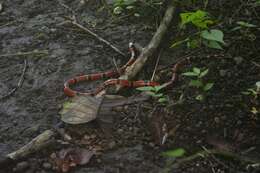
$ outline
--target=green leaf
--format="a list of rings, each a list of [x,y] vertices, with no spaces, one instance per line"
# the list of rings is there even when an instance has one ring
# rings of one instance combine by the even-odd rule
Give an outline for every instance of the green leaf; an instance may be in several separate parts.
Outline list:
[[[199,76],[199,78],[202,78],[207,75],[209,70],[207,69],[203,71],[202,71]]]
[[[136,17],[140,17],[141,15],[138,13],[134,13],[135,18]]]
[[[250,88],[251,89],[246,89],[254,95],[257,95],[257,93],[254,89]]]
[[[155,93],[150,91],[146,91],[146,94],[152,96],[152,97],[156,97],[156,94]]]
[[[136,88],[136,90],[141,91],[155,91],[155,88],[151,86],[147,86],[143,87],[140,87]]]
[[[201,81],[197,80],[191,80],[189,84],[189,86],[193,86],[194,87],[199,88],[203,86],[203,83]]]
[[[124,4],[128,6],[133,4],[137,1],[135,0],[124,0]]]
[[[153,96],[157,98],[160,97],[164,96],[163,95],[162,93],[158,94],[154,94]]]
[[[157,92],[164,88],[166,86],[160,85],[159,86],[155,86],[153,87],[155,92]]]
[[[233,31],[240,30],[242,27],[241,26],[237,26],[232,29],[230,30]]]
[[[170,157],[174,157],[174,158],[183,156],[185,154],[185,150],[182,148],[178,148],[178,149],[167,151],[162,153],[163,156]]]
[[[206,91],[210,90],[214,85],[214,83],[208,83],[204,86],[203,90]]]
[[[71,102],[69,101],[65,102],[63,104],[63,109],[67,109],[71,107]]]
[[[252,107],[251,111],[253,114],[257,114],[258,112],[258,110],[254,107]]]
[[[213,29],[209,31],[207,30],[203,30],[201,33],[201,37],[207,40],[210,40],[219,42],[223,44],[225,44],[225,42],[223,40],[224,35],[222,31],[221,30]]]
[[[173,43],[170,47],[171,48],[176,47],[188,41],[190,39],[188,38],[184,39],[186,40],[181,40]]]
[[[198,76],[200,74],[201,70],[199,68],[195,67],[193,68],[193,72],[197,74]]]
[[[250,28],[257,27],[257,25],[251,24],[247,22],[242,21],[238,21],[237,24],[241,26]]]
[[[195,99],[200,101],[204,100],[204,96],[200,94],[198,95],[197,95]]]
[[[216,41],[211,40],[210,42],[210,40],[206,41],[207,40],[203,41],[203,44],[208,47],[211,48],[222,50],[223,50],[223,49],[220,44]]]
[[[118,6],[114,8],[113,13],[116,14],[121,14],[123,12],[123,8],[119,6]]]
[[[258,90],[259,88],[260,90],[260,81],[256,82],[255,84]]]
[[[252,93],[247,91],[245,91],[240,92],[244,95],[250,95]]]
[[[191,39],[187,42],[187,46],[188,48],[192,48],[192,49],[196,48],[200,46],[200,42],[199,38],[193,38],[195,39]]]
[[[182,73],[182,75],[187,76],[198,76],[198,74],[193,72],[184,72],[186,73]]]
[[[163,97],[159,99],[158,102],[163,103],[167,102],[168,100],[164,97]]]
[[[126,9],[130,10],[135,8],[135,6],[129,5],[131,6],[127,6]]]

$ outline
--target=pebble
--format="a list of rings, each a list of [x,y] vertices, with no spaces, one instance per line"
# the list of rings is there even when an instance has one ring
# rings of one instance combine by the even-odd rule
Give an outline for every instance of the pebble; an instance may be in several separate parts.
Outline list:
[[[48,162],[44,162],[42,166],[44,169],[48,170],[52,168],[52,165]]]
[[[149,142],[149,144],[148,145],[153,148],[154,146],[155,148],[155,144],[153,142]]]
[[[19,172],[23,171],[29,167],[29,163],[26,161],[21,161],[23,162],[18,163],[14,169],[14,172]]]
[[[243,59],[242,57],[235,57],[234,60],[236,63],[237,65],[238,63],[238,65],[242,63]]]
[[[241,119],[240,121],[239,119],[237,122],[237,125],[241,125],[242,123]]]
[[[202,142],[202,140],[198,140],[197,139],[196,144],[201,144]]]
[[[115,147],[116,146],[116,142],[115,141],[111,141],[108,145],[109,149],[111,149]]]
[[[226,70],[220,70],[219,73],[221,77],[222,77],[226,76],[227,72]]]
[[[216,124],[219,124],[220,122],[220,118],[219,117],[215,117],[214,120]]]
[[[117,132],[119,133],[123,133],[123,129],[118,129]]]

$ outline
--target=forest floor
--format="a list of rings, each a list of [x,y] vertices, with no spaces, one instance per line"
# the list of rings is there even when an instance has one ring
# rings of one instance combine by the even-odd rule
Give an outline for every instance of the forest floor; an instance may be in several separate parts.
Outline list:
[[[246,96],[240,93],[254,87],[256,82],[260,80],[260,48],[259,14],[249,4],[232,1],[211,1],[208,5],[208,11],[214,16],[222,15],[222,22],[219,26],[225,34],[226,47],[222,50],[212,50],[205,48],[190,50],[184,47],[170,49],[170,44],[179,31],[176,22],[177,14],[169,31],[168,37],[163,44],[160,62],[160,67],[175,63],[178,59],[189,55],[191,59],[190,63],[182,67],[181,72],[185,72],[195,67],[209,69],[206,80],[215,84],[207,94],[207,99],[203,103],[195,99],[196,91],[188,86],[189,79],[180,75],[178,82],[165,93],[169,96],[171,102],[177,102],[182,94],[185,100],[180,104],[170,106],[157,115],[162,117],[151,117],[155,103],[149,102],[130,106],[118,114],[109,132],[109,138],[94,124],[82,131],[84,125],[77,127],[66,127],[66,131],[75,141],[70,145],[61,142],[59,146],[41,152],[24,159],[0,172],[49,173],[55,172],[50,164],[50,155],[56,151],[69,146],[78,146],[94,149],[98,151],[88,164],[71,169],[72,173],[91,172],[95,173],[108,172],[161,172],[169,168],[168,159],[162,156],[162,152],[182,147],[186,152],[184,157],[194,154],[206,148],[224,149],[242,156],[260,160],[260,143],[259,134],[260,130],[259,101],[251,96]],[[104,45],[91,36],[68,24],[63,24],[65,17],[72,14],[55,0],[38,1],[34,0],[4,0],[0,18],[0,98],[17,86],[24,67],[24,60],[28,61],[22,86],[12,95],[0,100],[0,156],[4,155],[18,149],[45,130],[51,128],[60,121],[59,113],[64,102],[68,100],[63,91],[63,85],[66,80],[78,74],[88,74],[100,71],[105,71],[114,67],[112,59],[114,57],[119,65],[127,61],[108,47]],[[100,4],[93,2],[87,2],[84,6],[78,0],[63,2],[74,10],[79,20],[83,24],[113,44],[127,54],[129,41],[137,42],[142,45],[147,45],[156,29],[156,22],[132,19],[111,17],[105,8],[101,8]],[[248,168],[246,163],[237,160],[210,156],[193,160],[173,169],[172,172],[206,173],[213,172],[259,172],[259,165],[255,168]],[[167,124],[169,134],[164,146],[158,145],[155,125],[162,121]],[[232,28],[236,27],[236,21],[246,21],[258,25],[258,29],[250,29],[245,36],[238,32],[229,32]],[[149,61],[138,77],[140,79],[150,79],[155,65],[155,61]],[[81,84],[81,88],[93,88],[96,84]],[[19,55],[18,52],[32,52],[26,55]],[[170,74],[166,73],[165,78],[170,78]],[[137,94],[135,90],[130,94]],[[255,106],[256,110],[252,112]]]

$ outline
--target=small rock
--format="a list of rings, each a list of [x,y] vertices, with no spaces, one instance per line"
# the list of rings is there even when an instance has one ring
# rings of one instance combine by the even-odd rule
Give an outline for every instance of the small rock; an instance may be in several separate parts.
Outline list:
[[[196,142],[197,144],[201,144],[202,142],[202,140],[197,140]]]
[[[225,77],[227,73],[227,70],[219,70],[219,73],[221,77]]]
[[[202,123],[203,125],[202,121],[200,121],[195,125],[197,128],[201,127]]]
[[[44,162],[42,166],[44,169],[48,170],[52,168],[52,165],[48,162]]]
[[[121,128],[116,131],[119,133],[123,133],[123,128],[122,130]]]
[[[207,132],[204,128],[201,132],[203,133],[207,133]]]
[[[155,145],[153,142],[149,142],[149,144],[148,145],[153,148]]]
[[[15,172],[19,172],[23,171],[29,167],[29,163],[27,161],[23,161],[19,163],[18,163],[14,169],[15,169],[14,172],[17,171]]]
[[[215,117],[214,120],[216,124],[219,124],[220,122],[220,118],[219,117]]]
[[[242,123],[241,119],[240,121],[239,119],[237,122],[237,125],[241,125]]]
[[[111,149],[115,147],[116,146],[116,142],[115,141],[111,141],[108,145],[109,149]]]
[[[242,63],[243,59],[242,57],[234,57],[234,61],[235,61],[237,65],[238,63],[238,65]]]

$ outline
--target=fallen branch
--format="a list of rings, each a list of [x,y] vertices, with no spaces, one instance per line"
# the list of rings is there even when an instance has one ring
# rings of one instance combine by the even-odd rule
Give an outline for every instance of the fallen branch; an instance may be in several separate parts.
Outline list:
[[[27,62],[28,61],[24,60],[24,67],[18,83],[17,86],[18,87],[13,88],[10,92],[5,95],[1,97],[0,96],[0,100],[4,99],[12,95],[13,94],[21,87],[24,80],[24,76],[27,68]]]
[[[170,1],[167,8],[164,16],[161,22],[159,27],[153,37],[149,44],[144,48],[137,59],[126,71],[124,75],[119,78],[122,79],[133,79],[136,75],[142,68],[145,64],[148,59],[149,58],[153,56],[158,48],[162,40],[165,35],[168,28],[172,20],[174,12],[175,12],[175,7],[172,1]]]
[[[6,156],[6,157],[0,159],[0,168],[2,169],[9,165],[11,163],[23,158],[27,157],[27,156],[36,152],[40,151],[46,147],[50,146],[50,144],[53,144],[55,140],[54,139],[54,138],[57,133],[51,130],[47,130],[45,131],[32,140],[27,144],[16,151],[13,152],[7,155]]]

